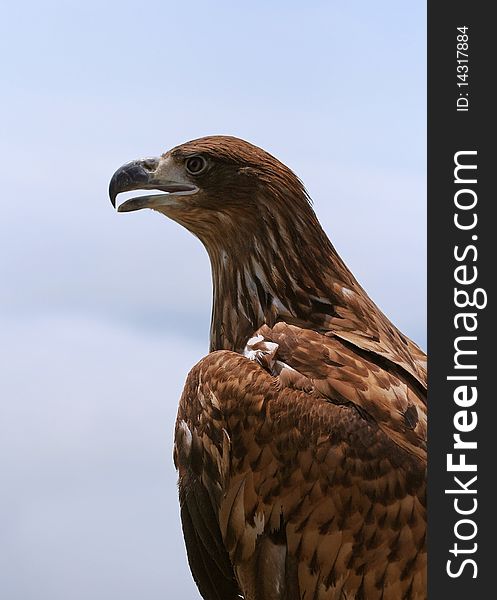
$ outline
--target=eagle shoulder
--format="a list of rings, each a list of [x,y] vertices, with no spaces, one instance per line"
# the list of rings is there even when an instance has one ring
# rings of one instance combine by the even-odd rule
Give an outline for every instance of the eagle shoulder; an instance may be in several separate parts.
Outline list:
[[[241,593],[249,600],[313,597],[325,600],[340,598],[396,599],[401,597],[423,600],[425,592],[425,462],[418,400],[411,398],[408,383],[396,381],[397,389],[392,394],[390,378],[371,367],[373,375],[347,355],[339,362],[329,347],[328,366],[346,365],[352,388],[358,387],[362,393],[351,397],[346,382],[330,375],[317,357],[313,367],[308,360],[315,355],[298,340],[291,353],[273,331],[266,341],[273,344],[265,356],[252,360],[231,351],[214,351],[197,364],[189,374],[180,403],[175,436],[175,462],[178,468],[182,518],[191,568],[204,598],[218,598],[212,591],[220,580],[228,589],[223,598],[235,598]],[[376,393],[367,394],[367,380]]]

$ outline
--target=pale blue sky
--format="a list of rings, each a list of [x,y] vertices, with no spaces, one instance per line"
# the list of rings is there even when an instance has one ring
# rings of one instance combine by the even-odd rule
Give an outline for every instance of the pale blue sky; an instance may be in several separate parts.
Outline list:
[[[210,313],[210,275],[207,256],[197,240],[175,224],[152,212],[117,215],[107,199],[107,182],[116,168],[131,158],[154,155],[193,137],[222,133],[240,136],[269,150],[297,172],[313,197],[315,209],[332,241],[372,297],[403,331],[425,346],[425,160],[426,29],[424,4],[413,0],[365,2],[187,2],[28,2],[3,7],[0,28],[2,122],[0,140],[2,187],[0,227],[0,469],[3,490],[0,499],[0,597],[10,600],[50,600],[198,598],[184,559],[171,457],[172,433],[178,397],[188,369],[206,352]]]

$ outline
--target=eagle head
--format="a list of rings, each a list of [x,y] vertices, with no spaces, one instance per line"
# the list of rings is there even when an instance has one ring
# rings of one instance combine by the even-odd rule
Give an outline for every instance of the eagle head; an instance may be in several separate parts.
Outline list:
[[[115,205],[118,194],[135,190],[150,192],[127,200],[118,206],[118,212],[127,212],[150,208],[160,212],[183,225],[208,245],[214,237],[235,235],[238,239],[242,231],[265,229],[264,222],[273,222],[281,215],[301,219],[313,215],[308,196],[301,181],[289,168],[264,150],[241,139],[229,136],[210,136],[187,142],[170,150],[158,158],[149,158],[131,161],[117,170],[111,179],[109,190],[111,201]]]

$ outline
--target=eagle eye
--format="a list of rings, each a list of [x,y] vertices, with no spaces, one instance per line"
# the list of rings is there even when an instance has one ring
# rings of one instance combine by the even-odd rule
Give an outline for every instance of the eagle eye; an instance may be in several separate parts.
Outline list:
[[[204,171],[207,166],[207,161],[201,156],[192,156],[186,160],[186,169],[190,174],[197,175]]]

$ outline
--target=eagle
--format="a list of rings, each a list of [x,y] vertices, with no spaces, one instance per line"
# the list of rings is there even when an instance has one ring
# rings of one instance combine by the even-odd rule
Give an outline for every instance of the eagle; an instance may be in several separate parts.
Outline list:
[[[119,193],[140,189],[140,194],[118,205],[119,213],[151,208],[169,217],[193,233],[206,248],[212,268],[213,298],[209,353],[189,371],[179,404],[174,439],[174,461],[178,472],[181,521],[191,573],[204,600],[424,600],[426,596],[426,354],[394,326],[369,297],[338,254],[319,223],[303,183],[287,166],[259,147],[231,136],[210,136],[183,143],[159,157],[134,160],[117,169],[108,188],[113,205]]]

